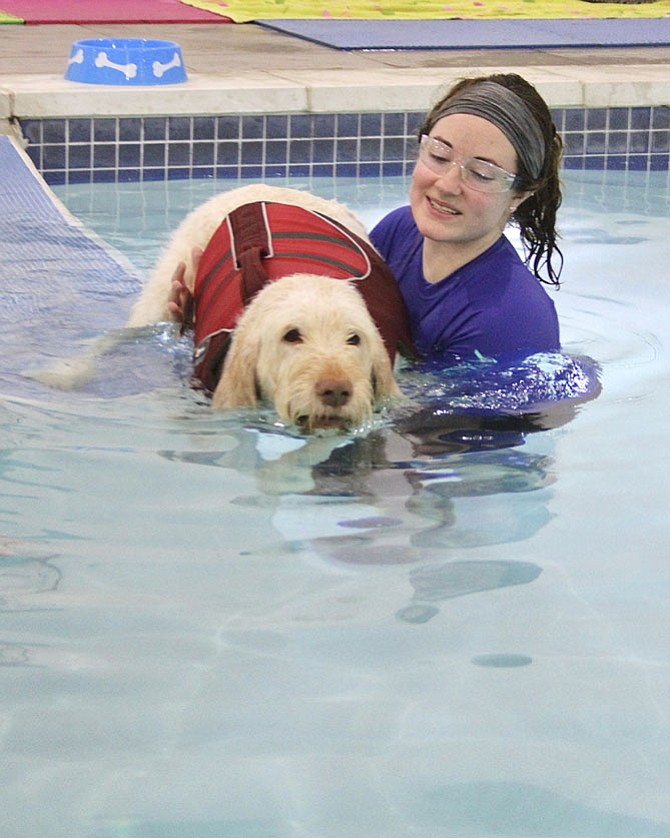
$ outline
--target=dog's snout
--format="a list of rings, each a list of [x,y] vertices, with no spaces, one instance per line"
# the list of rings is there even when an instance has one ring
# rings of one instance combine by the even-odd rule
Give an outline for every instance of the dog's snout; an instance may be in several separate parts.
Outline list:
[[[319,381],[316,386],[316,392],[317,396],[323,404],[332,407],[340,407],[347,404],[351,398],[353,387],[352,382],[348,379],[342,379],[330,378]]]

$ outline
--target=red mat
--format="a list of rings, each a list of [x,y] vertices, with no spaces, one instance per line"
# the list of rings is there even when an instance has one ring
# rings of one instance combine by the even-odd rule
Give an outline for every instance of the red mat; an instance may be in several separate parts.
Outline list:
[[[0,0],[0,10],[23,20],[28,24],[159,23],[229,23],[231,19],[173,0]]]

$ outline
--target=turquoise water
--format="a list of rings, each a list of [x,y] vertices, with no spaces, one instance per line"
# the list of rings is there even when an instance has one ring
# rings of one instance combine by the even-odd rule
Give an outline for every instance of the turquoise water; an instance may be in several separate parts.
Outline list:
[[[566,354],[598,361],[604,390],[543,431],[455,426],[384,422],[356,438],[299,440],[284,434],[268,417],[215,415],[187,385],[188,349],[164,329],[127,343],[101,369],[114,375],[83,393],[8,395],[0,404],[3,439],[0,559],[0,710],[2,793],[0,833],[4,836],[255,838],[463,837],[652,838],[670,835],[670,697],[667,436],[669,358],[667,271],[668,177],[576,172],[569,175],[562,218],[565,287],[556,295]],[[145,271],[184,212],[215,191],[215,183],[61,189],[59,195],[76,215]],[[309,186],[354,205],[368,223],[403,200],[406,183],[321,182]],[[473,398],[459,381],[422,381],[440,398]],[[530,372],[555,381],[546,359]]]

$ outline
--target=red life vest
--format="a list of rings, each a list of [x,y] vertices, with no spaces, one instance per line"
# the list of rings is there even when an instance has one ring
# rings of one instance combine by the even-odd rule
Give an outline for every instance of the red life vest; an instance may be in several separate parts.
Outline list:
[[[371,245],[334,220],[315,212],[293,205],[270,202],[256,202],[242,206],[227,215],[210,240],[200,260],[193,293],[194,313],[194,385],[212,392],[218,384],[232,332],[243,309],[266,283],[294,273],[307,273],[356,281],[371,316],[383,339],[392,363],[398,349],[412,351],[404,303],[392,273]]]

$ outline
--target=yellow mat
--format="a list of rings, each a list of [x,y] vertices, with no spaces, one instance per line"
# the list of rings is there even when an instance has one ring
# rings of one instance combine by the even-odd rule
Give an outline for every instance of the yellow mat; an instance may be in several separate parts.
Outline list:
[[[658,18],[670,16],[670,0],[655,0],[649,3],[588,2],[584,0],[415,0],[348,0],[255,0],[181,0],[187,4],[227,17],[238,23],[270,19],[316,19],[329,18],[370,20],[399,19],[493,18],[504,19],[647,18]]]
[[[15,16],[0,10],[0,24],[23,24],[24,20]]]

